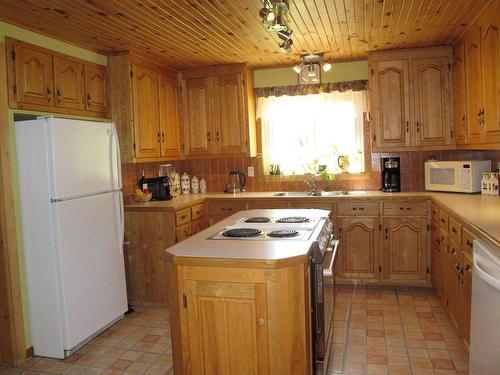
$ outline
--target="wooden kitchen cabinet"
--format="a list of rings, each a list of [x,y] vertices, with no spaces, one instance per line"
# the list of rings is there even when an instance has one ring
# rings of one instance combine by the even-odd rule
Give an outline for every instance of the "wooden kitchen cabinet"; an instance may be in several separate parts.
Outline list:
[[[460,261],[461,251],[459,246],[449,238],[446,251],[445,274],[445,304],[451,324],[458,333],[461,299],[460,292]]]
[[[470,27],[462,39],[457,41],[454,48],[456,76],[461,73],[461,64],[462,48],[465,59],[465,86],[461,83],[460,78],[454,86],[455,105],[465,102],[465,123],[466,129],[464,138],[457,139],[458,148],[475,149],[498,149],[500,144],[500,68],[498,63],[500,55],[499,41],[500,37],[500,5],[496,2],[491,2],[479,17]],[[459,114],[456,110],[455,121],[458,121]]]
[[[59,53],[10,38],[6,38],[7,49],[10,53],[8,65],[9,106],[13,108],[96,117],[107,117],[109,108],[107,67],[64,55]]]
[[[269,374],[268,325],[268,316],[265,284],[209,281],[195,280],[186,280],[187,318],[189,332],[197,333],[189,335],[189,344],[192,374],[218,374],[222,375],[241,374]]]
[[[437,224],[437,222],[433,221],[432,226],[431,256],[431,282],[440,298],[444,301],[445,297],[445,263],[446,259],[447,237]]]
[[[213,200],[208,202],[208,224],[212,225],[235,213],[246,209],[246,202],[240,199],[238,200]]]
[[[383,275],[384,279],[395,280],[420,280],[425,281],[427,278],[427,255],[425,250],[427,247],[427,218],[419,217],[386,217],[383,219],[384,237],[384,260]]]
[[[445,47],[375,52],[368,54],[370,73],[369,77],[372,103],[371,118],[372,146],[375,151],[397,151],[450,148],[455,144],[451,122],[451,72],[452,52],[451,48]]]
[[[79,60],[54,56],[54,74],[55,96],[55,105],[59,107],[73,109],[83,110],[85,107],[85,86],[84,65]]]
[[[338,217],[336,220],[336,225],[338,229],[339,249],[339,258],[337,262],[337,269],[340,273],[336,276],[340,278],[363,279],[375,280],[380,278],[379,243],[379,217],[357,217]]]
[[[255,110],[253,90],[253,76],[245,64],[235,64],[187,71],[183,71],[180,75],[182,91],[182,117],[184,133],[184,153],[186,157],[205,157],[239,155],[244,156],[256,156],[255,131]]]
[[[470,345],[470,336],[471,314],[471,304],[472,282],[472,269],[473,265],[472,260],[472,255],[467,251],[462,251],[460,289],[460,296],[459,327],[459,334],[462,339],[465,348],[468,350]]]
[[[152,63],[127,55],[109,57],[109,68],[111,88],[112,118],[115,122],[120,140],[120,145],[122,162],[142,162],[176,160],[180,157],[177,81],[174,73]]]
[[[465,51],[465,47],[464,43],[460,43],[454,47],[454,61],[453,76],[454,98],[453,102],[454,104],[454,112],[453,116],[456,134],[456,146],[465,144],[467,140],[467,120],[466,113],[467,109],[466,104],[466,84]]]

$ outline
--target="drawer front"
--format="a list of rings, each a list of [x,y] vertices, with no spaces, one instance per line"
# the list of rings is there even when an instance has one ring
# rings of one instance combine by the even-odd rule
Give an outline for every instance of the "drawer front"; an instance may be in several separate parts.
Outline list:
[[[455,220],[451,217],[449,217],[449,225],[448,223],[449,231],[449,235],[452,240],[457,244],[461,244],[461,225]]]
[[[439,219],[438,224],[439,222],[439,227],[448,232],[448,228],[449,218],[448,214],[443,211],[440,208],[438,217]]]
[[[191,207],[191,219],[194,220],[204,217],[204,204],[201,204]]]
[[[176,212],[176,226],[179,226],[190,222],[191,220],[191,208],[187,208],[177,211]]]
[[[207,228],[207,223],[205,218],[201,218],[199,219],[194,220],[191,222],[192,234],[193,235],[197,233],[198,233]]]
[[[432,220],[436,222],[438,222],[439,218],[439,209],[437,205],[433,204],[432,203],[431,208]]]
[[[384,202],[384,208],[383,212],[385,216],[427,216],[427,202]]]
[[[228,216],[245,209],[245,202],[210,202],[208,211],[210,216]]]
[[[185,224],[176,228],[176,243],[180,242],[186,239],[192,235],[192,228],[191,223],[187,223],[189,224]]]
[[[462,227],[461,236],[461,242],[463,249],[467,251],[468,253],[472,254],[473,240],[477,238],[468,230],[464,227]]]
[[[379,216],[379,203],[373,202],[347,202],[345,203],[338,203],[336,213],[339,216],[356,216],[360,215],[367,216]]]

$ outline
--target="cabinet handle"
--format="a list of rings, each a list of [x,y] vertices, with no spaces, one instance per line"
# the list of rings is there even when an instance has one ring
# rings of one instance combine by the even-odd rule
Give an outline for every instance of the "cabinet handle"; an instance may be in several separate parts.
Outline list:
[[[465,272],[471,272],[472,270],[471,266],[468,264],[465,266],[465,269],[463,269],[462,270],[463,273],[463,270],[465,270]]]
[[[47,101],[50,102],[52,98],[52,96],[50,88],[47,87],[46,92]]]
[[[207,136],[208,142],[211,142],[211,133],[209,132],[207,132]]]
[[[261,327],[265,325],[265,320],[263,318],[259,318],[258,320],[257,318],[257,325]]]
[[[453,255],[456,253],[456,249],[453,248],[451,252],[452,256]]]
[[[352,209],[353,211],[357,211],[359,209],[357,207],[353,207]]]
[[[201,210],[199,210],[194,213],[197,215],[199,215],[201,212]]]
[[[161,143],[161,136],[159,131],[157,134],[157,137],[158,143]]]
[[[466,128],[465,113],[462,117],[462,124],[463,128]]]
[[[406,121],[406,131],[408,134],[409,130],[409,123],[410,122]]]
[[[166,142],[165,141],[165,136],[163,130],[161,133],[162,139],[162,143]]]
[[[90,106],[92,102],[91,97],[89,93],[87,93],[87,106]]]
[[[60,103],[62,98],[61,93],[61,91],[58,87],[56,90],[56,99],[57,103]]]
[[[443,223],[445,223],[447,222],[443,219],[441,219],[439,220]]]
[[[184,232],[184,236],[188,237],[189,235],[185,229]]]
[[[185,219],[187,216],[188,215],[183,215],[182,214],[181,219]]]
[[[399,209],[402,211],[410,211],[411,209],[411,207],[400,207]]]
[[[216,133],[216,141],[218,142],[220,139],[220,133],[218,130]]]
[[[472,249],[472,245],[473,245],[471,241],[469,240],[466,241],[467,246],[471,247]]]
[[[385,238],[387,241],[388,237],[388,228],[385,228]]]
[[[420,123],[418,120],[416,123],[416,132],[418,133],[420,130]]]
[[[457,233],[457,229],[453,227],[452,227],[451,231],[456,234]]]

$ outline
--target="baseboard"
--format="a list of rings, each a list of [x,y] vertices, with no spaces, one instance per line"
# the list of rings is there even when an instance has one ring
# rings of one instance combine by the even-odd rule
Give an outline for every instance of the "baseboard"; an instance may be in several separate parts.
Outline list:
[[[27,348],[26,351],[26,359],[28,359],[34,357],[34,349],[32,345],[31,347]]]

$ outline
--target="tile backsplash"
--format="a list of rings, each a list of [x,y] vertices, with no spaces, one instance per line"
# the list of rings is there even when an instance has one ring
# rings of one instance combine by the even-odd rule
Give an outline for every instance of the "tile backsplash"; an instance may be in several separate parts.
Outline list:
[[[381,185],[380,158],[390,156],[401,158],[401,182],[403,191],[424,191],[424,162],[431,159],[442,160],[477,160],[492,159],[494,169],[497,162],[500,162],[500,151],[436,150],[438,151],[417,151],[386,153],[371,153],[371,172],[357,178],[353,177],[345,179],[341,178],[331,182],[320,182],[319,187],[323,189],[338,190],[379,190]],[[207,182],[207,192],[223,192],[229,172],[233,170],[242,170],[246,175],[248,167],[253,166],[255,171],[255,176],[247,178],[246,191],[305,191],[307,187],[302,180],[297,181],[296,178],[284,176],[269,176],[265,175],[260,157],[251,158],[247,157],[234,157],[230,158],[219,158],[204,160],[180,160],[168,162],[173,165],[175,169],[181,173],[186,172],[191,176],[204,177]],[[143,171],[146,177],[158,176],[159,165],[166,162],[159,163],[130,163],[122,165],[123,183],[123,190],[126,202],[130,201],[132,192]]]

